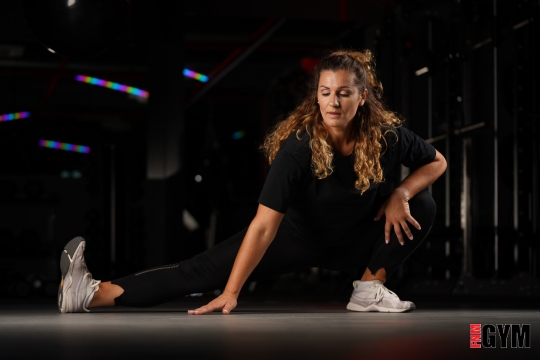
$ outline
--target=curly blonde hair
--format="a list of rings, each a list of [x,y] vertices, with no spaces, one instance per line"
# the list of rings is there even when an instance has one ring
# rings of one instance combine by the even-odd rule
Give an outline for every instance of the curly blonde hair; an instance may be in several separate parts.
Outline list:
[[[321,72],[328,70],[332,71],[345,70],[355,74],[354,81],[360,92],[368,89],[368,94],[364,105],[359,107],[356,115],[353,120],[354,156],[354,170],[357,175],[355,186],[362,194],[370,187],[372,181],[378,183],[384,181],[380,158],[387,149],[386,134],[390,131],[395,133],[394,129],[400,126],[402,121],[397,114],[387,109],[383,102],[383,86],[377,78],[375,70],[375,60],[373,54],[368,50],[360,51],[339,50],[331,53],[322,59],[314,75],[309,87],[309,93],[300,105],[284,120],[278,123],[265,140],[261,148],[271,164],[284,141],[294,132],[299,140],[301,132],[305,132],[309,135],[312,154],[311,162],[314,175],[317,179],[324,179],[333,173],[333,150],[330,144],[329,133],[324,125],[317,101],[318,86]]]

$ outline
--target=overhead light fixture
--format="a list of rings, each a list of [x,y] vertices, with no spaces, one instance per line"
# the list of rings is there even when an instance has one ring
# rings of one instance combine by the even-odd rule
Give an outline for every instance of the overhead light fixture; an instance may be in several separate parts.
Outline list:
[[[184,209],[182,214],[182,218],[184,226],[190,231],[192,232],[198,229],[200,226],[194,217],[185,209]],[[197,296],[199,295],[194,295]]]
[[[48,140],[39,140],[38,145],[41,147],[63,150],[73,152],[84,153],[86,154],[90,153],[90,147],[87,146],[71,144]]]
[[[195,79],[202,82],[207,82],[209,78],[208,76],[204,75],[188,69],[184,69],[183,71],[183,75],[187,77]]]
[[[527,19],[513,26],[513,29],[516,30],[530,23],[533,19],[531,17],[531,20]]]
[[[70,171],[68,170],[62,170],[60,174],[60,177],[63,179],[78,179],[82,178],[82,174],[81,171],[77,170]]]
[[[86,83],[103,87],[137,96],[144,98],[149,98],[149,92],[140,89],[125,85],[116,83],[109,81],[88,76],[82,75],[76,75],[75,80]]]
[[[415,75],[418,76],[422,75],[428,72],[429,71],[428,67],[424,67],[420,69],[416,71],[415,70]]]
[[[8,114],[0,115],[0,122],[5,121],[9,121],[27,118],[30,117],[30,112],[19,112],[15,113],[12,113]]]

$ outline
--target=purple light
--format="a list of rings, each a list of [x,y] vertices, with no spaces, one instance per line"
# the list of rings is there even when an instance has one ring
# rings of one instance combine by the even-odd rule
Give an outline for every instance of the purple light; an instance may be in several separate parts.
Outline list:
[[[10,121],[15,120],[22,119],[30,117],[30,112],[18,112],[16,113],[12,113],[8,114],[0,115],[0,122],[6,121]]]

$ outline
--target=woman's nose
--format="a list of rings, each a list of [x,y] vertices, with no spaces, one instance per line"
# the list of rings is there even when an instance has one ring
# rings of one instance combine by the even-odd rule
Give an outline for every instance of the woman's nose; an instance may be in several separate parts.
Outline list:
[[[339,105],[338,97],[337,96],[333,96],[332,100],[331,98],[330,104],[331,106],[338,107]]]

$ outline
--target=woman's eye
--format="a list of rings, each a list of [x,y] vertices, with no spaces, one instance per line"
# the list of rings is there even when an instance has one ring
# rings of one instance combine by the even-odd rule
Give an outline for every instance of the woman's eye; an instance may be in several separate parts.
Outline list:
[[[329,93],[323,93],[320,95],[324,96],[328,96],[331,94]]]
[[[344,97],[348,97],[349,95],[349,93],[340,93],[340,96]]]

